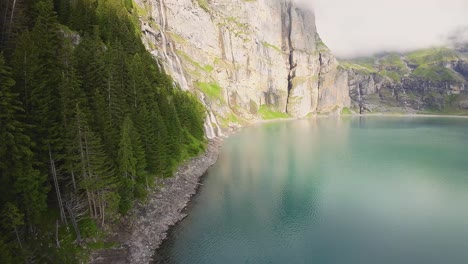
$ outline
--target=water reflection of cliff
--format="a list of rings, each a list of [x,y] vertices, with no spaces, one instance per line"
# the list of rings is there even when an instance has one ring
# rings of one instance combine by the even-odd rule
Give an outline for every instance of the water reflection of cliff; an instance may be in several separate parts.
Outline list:
[[[217,177],[218,186],[223,186],[223,196],[218,205],[228,216],[230,211],[235,211],[241,207],[249,212],[248,221],[254,221],[264,223],[269,228],[268,232],[275,231],[280,232],[279,228],[287,221],[290,228],[301,230],[310,226],[310,215],[316,214],[317,208],[311,205],[318,204],[319,195],[318,191],[321,179],[329,174],[330,165],[322,162],[331,163],[338,158],[345,158],[348,153],[348,129],[350,122],[341,118],[331,119],[324,119],[320,118],[293,122],[267,124],[262,126],[249,128],[230,139],[224,149],[217,166],[216,174],[210,177]],[[248,138],[242,135],[248,133]]]

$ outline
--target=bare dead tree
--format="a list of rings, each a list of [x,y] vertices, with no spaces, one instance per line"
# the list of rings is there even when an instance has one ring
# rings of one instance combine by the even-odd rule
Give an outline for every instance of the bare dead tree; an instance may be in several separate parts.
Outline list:
[[[76,192],[77,191],[76,182],[74,171],[72,169],[71,173],[73,188],[73,190]]]
[[[16,235],[18,243],[21,249],[23,248],[19,234],[18,229],[15,225],[14,227],[14,231]]]
[[[77,218],[76,218],[72,204],[74,202],[70,201],[67,201],[66,205],[68,213],[69,213],[70,219],[76,235],[76,240],[78,244],[80,244],[82,239],[81,236],[81,234],[77,224]]]
[[[8,32],[8,36],[12,35],[11,34],[11,32],[13,21],[15,9],[16,4],[17,0],[13,0],[12,8],[11,13],[9,25]]]
[[[60,244],[58,232],[59,230],[59,222],[57,219],[56,224],[56,242],[57,248],[60,248],[61,247]]]
[[[53,179],[57,197],[59,206],[60,214],[62,222],[68,225],[66,218],[65,212],[63,206],[62,198],[61,196],[60,187],[58,181],[57,172],[54,159],[52,158],[52,154],[51,149],[49,144],[49,152],[50,164],[50,168]]]

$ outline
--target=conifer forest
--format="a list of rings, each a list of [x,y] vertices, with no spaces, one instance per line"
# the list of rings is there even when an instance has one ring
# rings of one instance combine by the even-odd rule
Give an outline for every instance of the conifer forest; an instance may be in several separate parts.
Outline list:
[[[3,0],[0,7],[1,23],[0,86],[0,263],[77,263],[85,260],[89,250],[106,246],[100,239],[105,228],[129,213],[136,201],[144,202],[157,177],[170,177],[181,162],[203,151],[206,143],[203,128],[205,109],[195,96],[180,89],[142,44],[136,11],[131,0]]]

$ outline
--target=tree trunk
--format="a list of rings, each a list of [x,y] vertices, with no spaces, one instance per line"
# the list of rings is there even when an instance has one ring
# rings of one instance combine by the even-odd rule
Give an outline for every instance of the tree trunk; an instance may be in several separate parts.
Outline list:
[[[50,146],[49,144],[49,149],[50,167],[53,179],[59,206],[60,214],[62,222],[68,225],[66,218],[65,212],[63,206],[61,194],[59,184],[58,182],[56,169],[55,165],[55,161],[53,160]]]
[[[23,248],[22,245],[19,235],[18,231],[16,227],[14,227],[14,229],[18,242],[21,249]]]
[[[59,226],[59,222],[57,219],[56,224],[56,242],[57,248],[60,248],[60,243],[58,234]]]
[[[102,210],[101,208],[102,212],[101,213],[102,221],[101,225],[104,226],[105,220],[105,207],[104,202],[102,198],[102,193],[101,195],[101,206]]]
[[[76,186],[76,182],[75,177],[73,169],[71,173],[73,186],[74,188],[75,193],[77,189]]]
[[[86,136],[82,134],[82,129],[80,117],[79,115],[77,116],[78,120],[78,130],[79,136],[80,152],[82,167],[82,175],[83,179],[87,179],[87,166],[89,166],[88,160],[87,157],[87,152],[84,148],[83,143],[83,139],[85,143],[86,146]],[[91,217],[94,217],[92,208],[91,195],[88,188],[84,188],[86,189],[86,194],[88,202],[89,212]]]
[[[74,228],[76,235],[76,240],[79,245],[81,242],[81,236],[80,231],[77,225],[76,219],[70,204],[71,203],[67,202],[66,205],[68,212],[69,213],[73,228]]]
[[[14,15],[15,8],[16,2],[18,0],[13,0],[12,10],[11,13],[9,27],[8,34],[7,36],[9,37],[11,33],[11,31]]]

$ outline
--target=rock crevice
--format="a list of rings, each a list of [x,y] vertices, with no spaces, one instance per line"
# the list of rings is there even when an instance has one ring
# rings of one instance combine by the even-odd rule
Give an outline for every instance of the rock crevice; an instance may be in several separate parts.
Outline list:
[[[287,35],[287,48],[288,60],[289,70],[287,78],[288,82],[288,91],[286,107],[285,112],[288,112],[288,108],[287,108],[291,94],[291,91],[293,87],[293,83],[295,76],[295,69],[297,65],[294,61],[294,48],[291,37],[292,35],[292,12],[291,14],[292,4],[287,2],[286,7],[287,13],[286,17],[287,23],[286,21]]]
[[[213,112],[220,126],[228,126],[236,120],[254,120],[260,118],[262,107],[266,106],[269,111],[286,112],[293,117],[302,117],[314,112],[325,112],[347,105],[345,90],[336,91],[340,86],[334,83],[337,66],[336,60],[320,40],[315,25],[315,18],[312,11],[299,8],[292,0],[223,1],[219,0],[203,1],[181,0],[135,0],[138,5],[148,13],[139,16],[143,26],[143,40],[146,46],[161,62],[168,74],[174,77],[181,87],[185,87],[200,97],[202,92],[206,97],[204,101]],[[319,61],[319,53],[327,54],[330,59],[328,65],[322,65]],[[160,40],[154,37],[155,33],[162,35]],[[322,88],[324,84],[330,89]],[[154,22],[154,17],[160,17]],[[322,71],[323,66],[328,69]],[[319,93],[319,80],[321,88]]]

